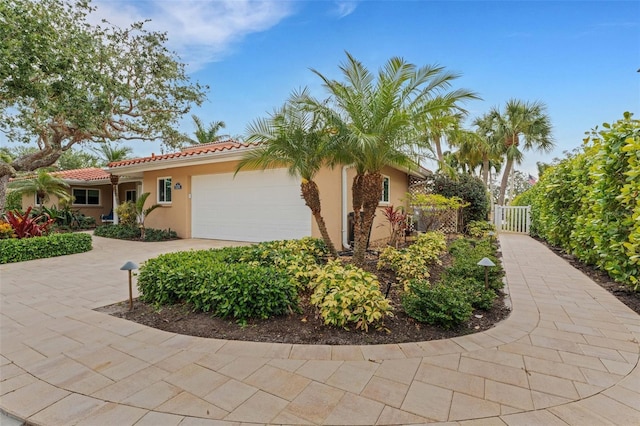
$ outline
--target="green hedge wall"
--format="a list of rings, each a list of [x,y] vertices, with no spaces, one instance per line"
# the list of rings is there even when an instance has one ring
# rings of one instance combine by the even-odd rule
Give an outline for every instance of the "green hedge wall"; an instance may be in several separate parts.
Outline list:
[[[581,150],[558,162],[544,172],[537,185],[513,201],[518,205],[530,204],[532,208],[532,233],[576,256],[580,260],[606,271],[612,278],[637,290],[640,288],[640,121],[633,119],[631,113],[625,113],[624,118],[612,124],[604,123],[602,131],[594,130],[589,133]]]
[[[45,236],[21,239],[4,239],[0,240],[0,264],[19,262],[30,260],[60,256],[88,251],[92,249],[92,242],[91,235],[84,233],[62,233]]]

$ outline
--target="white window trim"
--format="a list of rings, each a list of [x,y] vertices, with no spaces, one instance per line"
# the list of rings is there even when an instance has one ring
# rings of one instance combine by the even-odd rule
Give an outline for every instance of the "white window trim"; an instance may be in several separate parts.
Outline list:
[[[380,205],[390,205],[391,203],[391,180],[389,176],[383,175],[383,187],[381,193],[379,204]],[[384,192],[384,180],[388,180],[388,200],[383,200]]]
[[[168,205],[172,204],[173,192],[171,187],[171,200],[169,201],[160,201],[160,194],[159,187],[160,189],[159,183],[161,180],[165,180],[170,179],[171,181],[171,186],[173,185],[173,181],[171,176],[166,176],[162,177],[158,177],[156,183],[156,187],[158,191],[157,196],[157,203],[163,205]]]
[[[87,187],[73,187],[70,191],[73,198],[73,206],[94,207],[98,207],[102,206],[102,201],[101,190],[97,188]],[[98,204],[89,204],[87,203],[83,204],[77,203],[75,199],[74,192],[76,190],[82,190],[86,191],[93,190],[98,191]],[[87,192],[86,196],[87,202],[88,200],[88,194]]]

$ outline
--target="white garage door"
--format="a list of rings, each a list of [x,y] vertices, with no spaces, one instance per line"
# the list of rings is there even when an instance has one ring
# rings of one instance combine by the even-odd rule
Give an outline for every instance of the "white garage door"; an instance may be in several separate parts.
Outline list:
[[[192,176],[192,238],[203,238],[255,242],[299,238],[311,235],[311,213],[300,196],[300,180],[289,176],[284,168],[273,170],[240,172],[234,177],[233,173],[196,176]]]

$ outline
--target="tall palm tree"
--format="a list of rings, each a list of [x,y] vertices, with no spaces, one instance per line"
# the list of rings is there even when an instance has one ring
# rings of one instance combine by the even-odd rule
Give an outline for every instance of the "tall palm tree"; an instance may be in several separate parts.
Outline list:
[[[525,102],[515,99],[510,99],[506,104],[503,113],[496,107],[492,108],[489,115],[495,135],[503,144],[503,152],[506,157],[506,162],[501,183],[498,204],[503,205],[509,178],[514,163],[520,164],[524,156],[523,151],[534,149],[545,152],[552,151],[554,144],[551,134],[552,130],[550,119],[547,114],[545,104],[538,102]]]
[[[473,121],[473,125],[476,126],[476,136],[474,149],[481,156],[482,162],[482,180],[487,188],[489,184],[489,176],[491,168],[496,168],[497,164],[502,162],[503,146],[502,140],[496,136],[495,128],[493,130],[493,121],[489,113],[477,118]]]
[[[299,93],[293,93],[287,103],[267,119],[259,119],[251,123],[248,127],[248,142],[257,142],[261,144],[253,151],[248,151],[237,167],[236,174],[242,167],[255,167],[263,169],[285,165],[292,176],[299,176],[301,180],[301,193],[306,205],[310,208],[325,243],[331,254],[337,258],[337,252],[328,232],[321,210],[320,193],[317,185],[313,179],[330,155],[330,136],[327,132],[324,121],[296,100],[301,98],[310,99],[306,89]]]
[[[432,144],[439,164],[442,165],[444,161],[444,157],[442,147],[444,139],[450,141],[452,133],[459,129],[462,120],[467,113],[463,110],[459,109],[455,104],[450,108],[433,111],[419,118],[416,123],[419,132],[427,144]]]
[[[33,177],[13,181],[8,184],[11,190],[24,195],[36,195],[38,204],[42,204],[49,199],[52,194],[62,200],[67,200],[70,198],[68,190],[69,185],[61,179],[50,174],[45,169],[39,169],[37,175]]]
[[[201,118],[200,118],[194,114],[192,118],[196,126],[196,130],[194,133],[196,139],[190,139],[192,144],[199,144],[215,142],[227,136],[228,135],[218,135],[218,132],[222,129],[226,127],[225,121],[215,121],[211,123],[206,128],[205,126]]]
[[[457,101],[475,96],[472,92],[461,90],[446,92],[457,75],[444,71],[443,67],[433,66],[417,67],[398,57],[390,58],[376,76],[347,52],[347,61],[340,66],[345,81],[341,82],[327,78],[316,70],[312,70],[323,82],[330,95],[330,103],[314,104],[326,115],[326,119],[340,143],[334,153],[341,163],[354,165],[356,172],[352,188],[355,239],[354,244],[354,263],[363,264],[370,231],[382,191],[383,178],[381,171],[386,166],[415,167],[409,152],[415,141],[411,137],[417,133],[414,124],[419,117],[451,107]]]
[[[130,154],[134,153],[132,147],[112,145],[108,142],[104,142],[91,149],[100,157],[101,164],[106,166],[106,165],[113,162],[121,161],[127,159]]]

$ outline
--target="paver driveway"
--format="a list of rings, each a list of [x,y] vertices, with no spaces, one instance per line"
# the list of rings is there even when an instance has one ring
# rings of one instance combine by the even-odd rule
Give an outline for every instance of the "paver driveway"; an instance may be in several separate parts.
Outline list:
[[[639,363],[640,317],[539,243],[527,236],[503,234],[500,238],[513,310],[509,318],[490,331],[447,340],[375,346],[337,346],[254,343],[197,338],[160,331],[91,310],[128,298],[126,273],[118,268],[128,260],[139,263],[159,253],[183,249],[219,246],[227,243],[203,240],[184,240],[165,243],[138,243],[94,238],[94,250],[88,253],[0,266],[1,292],[0,321],[0,409],[34,424],[46,425],[204,425],[249,423],[260,424],[401,424],[447,422],[452,424],[515,425],[521,424],[640,425],[640,370]]]

